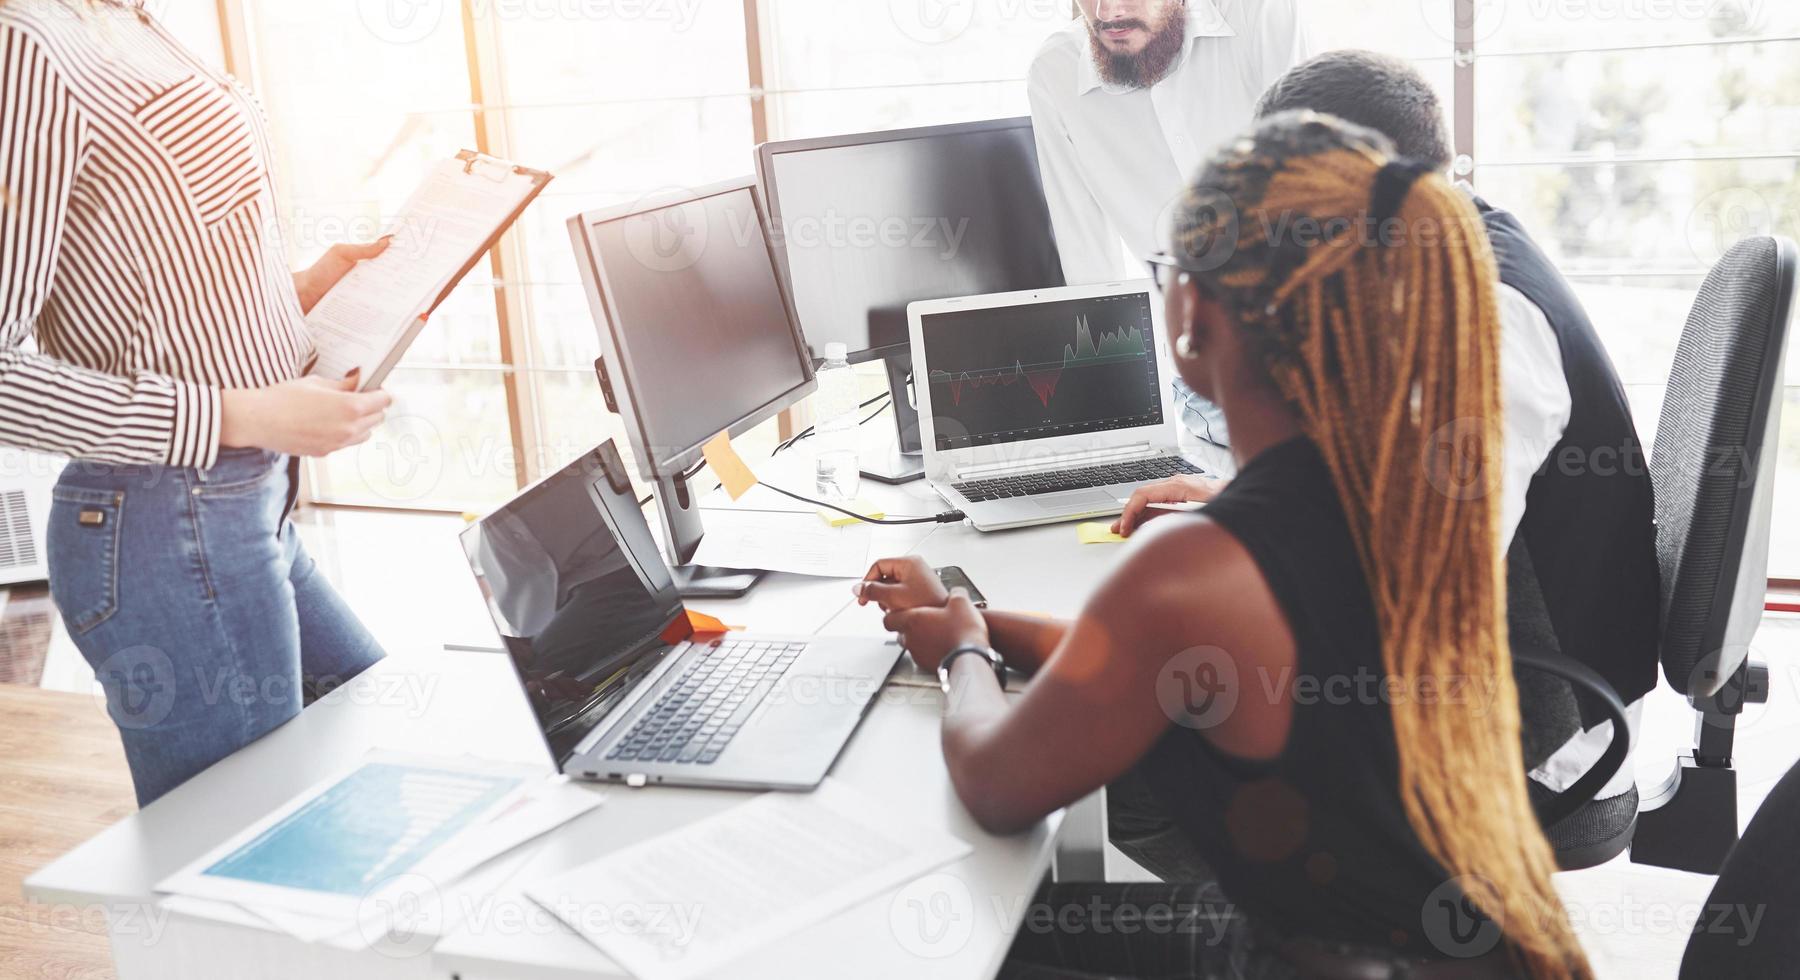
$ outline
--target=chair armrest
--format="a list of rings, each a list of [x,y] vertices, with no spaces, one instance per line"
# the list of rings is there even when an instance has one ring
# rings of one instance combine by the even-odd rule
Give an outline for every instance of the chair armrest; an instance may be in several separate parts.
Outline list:
[[[1625,707],[1616,691],[1597,672],[1559,652],[1539,649],[1515,649],[1513,658],[1516,665],[1550,674],[1591,695],[1613,724],[1613,738],[1599,761],[1570,787],[1555,796],[1542,810],[1540,817],[1546,828],[1554,826],[1589,804],[1623,767],[1629,758],[1631,750],[1631,733]]]

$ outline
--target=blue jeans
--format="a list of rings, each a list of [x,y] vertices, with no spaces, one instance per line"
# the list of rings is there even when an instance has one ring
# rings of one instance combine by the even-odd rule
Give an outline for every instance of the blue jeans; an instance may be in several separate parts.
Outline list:
[[[1217,405],[1198,395],[1179,377],[1171,381],[1177,412],[1188,432],[1197,438],[1223,448],[1230,448],[1230,437],[1223,411]]]
[[[355,676],[384,656],[374,639],[320,574],[290,522],[292,481],[287,457],[258,450],[224,450],[211,469],[71,463],[55,487],[47,538],[51,593],[65,624],[105,691],[109,714],[119,729],[141,806],[299,714],[306,691],[321,692]]]

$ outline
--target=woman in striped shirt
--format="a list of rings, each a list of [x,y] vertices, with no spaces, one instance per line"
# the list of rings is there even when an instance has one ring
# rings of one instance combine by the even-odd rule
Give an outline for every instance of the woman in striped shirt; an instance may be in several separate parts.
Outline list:
[[[368,440],[391,396],[303,375],[314,352],[302,316],[356,262],[386,247],[338,248],[307,272],[292,275],[277,222],[268,135],[248,92],[179,45],[135,0],[0,0],[0,443],[72,458],[56,487],[48,534],[51,592],[76,643],[97,674],[122,737],[140,802],[146,803],[297,714],[307,688],[348,680],[382,656],[374,640],[315,569],[289,522],[297,457],[327,454]]]

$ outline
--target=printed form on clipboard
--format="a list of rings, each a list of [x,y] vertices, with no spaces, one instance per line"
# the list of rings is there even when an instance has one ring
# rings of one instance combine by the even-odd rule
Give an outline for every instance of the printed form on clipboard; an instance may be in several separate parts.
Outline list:
[[[388,230],[395,240],[383,254],[359,263],[322,298],[305,320],[318,355],[310,373],[338,380],[361,368],[360,390],[378,387],[414,340],[428,317],[552,179],[552,175],[466,150],[436,166],[408,200]]]

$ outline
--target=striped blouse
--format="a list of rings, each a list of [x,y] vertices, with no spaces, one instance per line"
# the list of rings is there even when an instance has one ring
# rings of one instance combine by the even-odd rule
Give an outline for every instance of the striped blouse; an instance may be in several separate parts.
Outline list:
[[[272,153],[260,112],[244,88],[203,64],[137,6],[77,0],[0,0],[0,444],[95,461],[210,467],[219,449],[221,389],[264,387],[297,377],[312,353],[277,219],[271,176]]]

